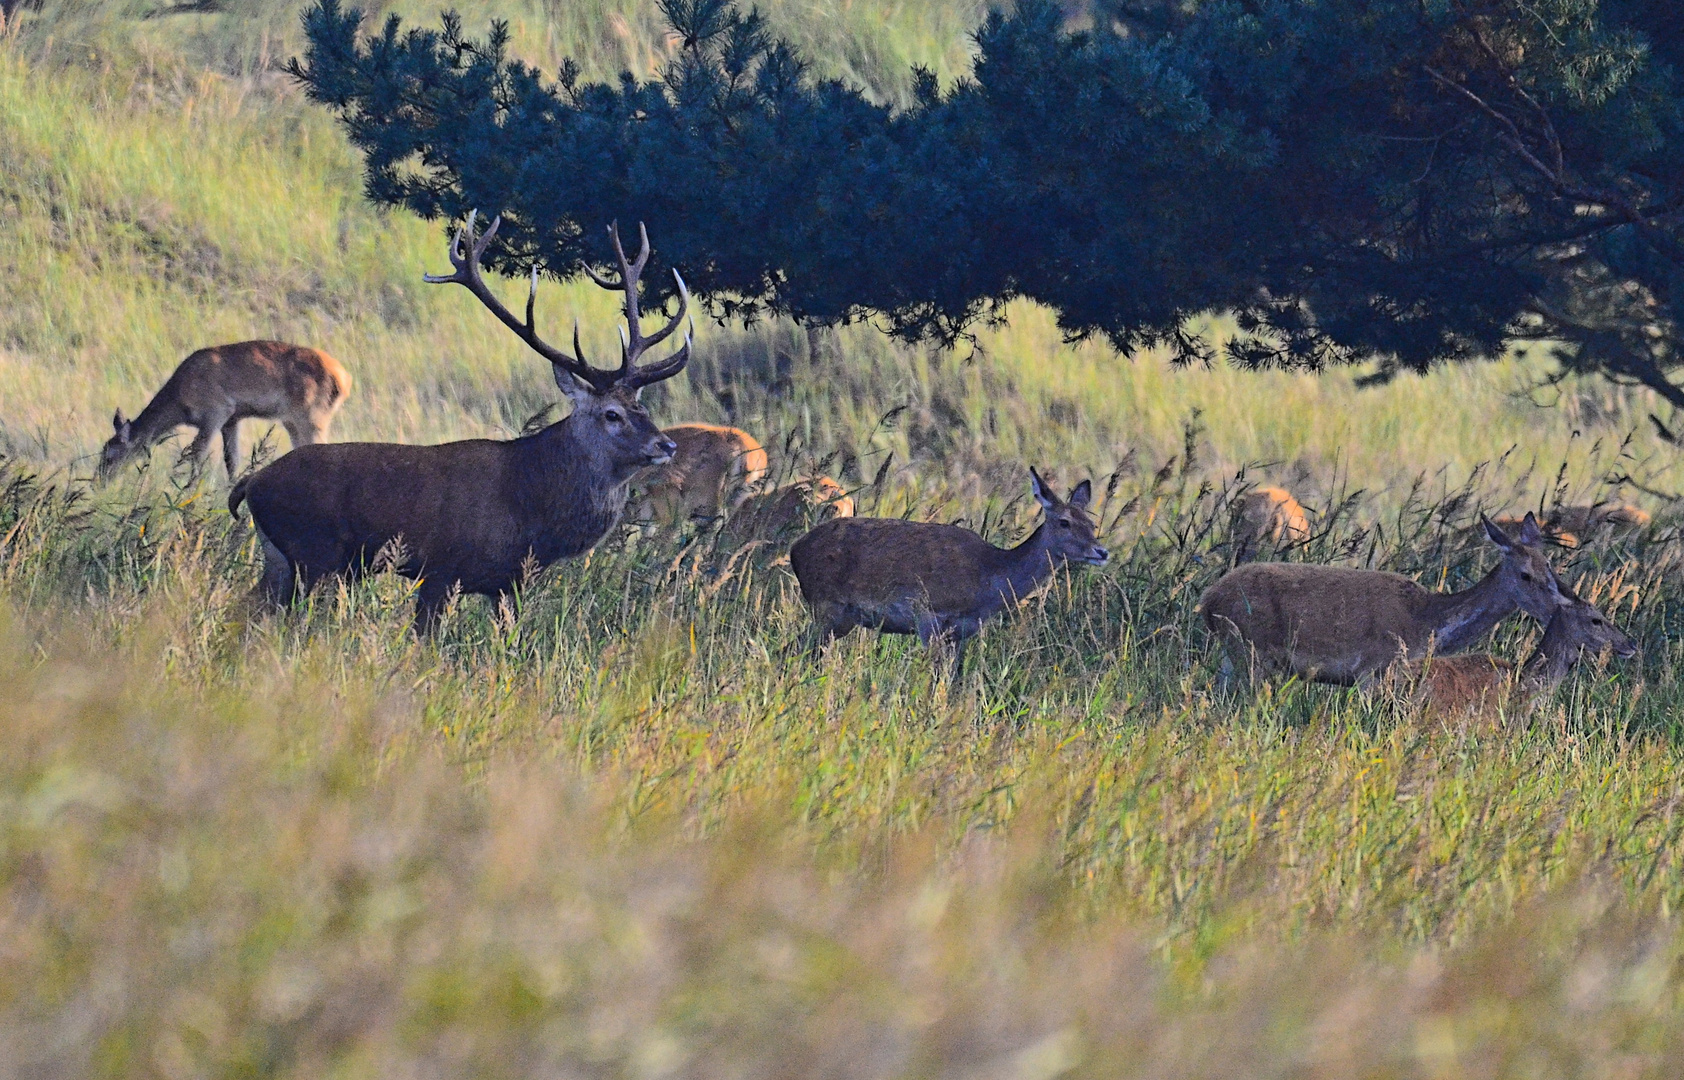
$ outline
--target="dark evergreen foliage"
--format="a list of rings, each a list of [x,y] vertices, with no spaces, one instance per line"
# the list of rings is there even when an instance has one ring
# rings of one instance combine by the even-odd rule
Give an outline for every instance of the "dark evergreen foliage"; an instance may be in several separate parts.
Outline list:
[[[951,339],[1003,301],[1024,295],[1052,306],[1071,335],[1103,334],[1120,347],[1171,341],[1185,359],[1204,355],[1183,327],[1198,312],[1235,311],[1246,332],[1230,351],[1241,364],[1298,366],[1374,360],[1378,375],[1492,354],[1515,337],[1555,341],[1564,366],[1644,383],[1682,407],[1684,391],[1670,382],[1684,293],[1684,15],[1672,0],[1091,0],[1091,31],[1069,31],[1065,10],[1045,0],[1024,0],[980,27],[974,75],[946,89],[916,71],[913,104],[897,112],[809,71],[802,57],[728,0],[661,0],[685,47],[660,82],[585,83],[571,66],[551,80],[505,56],[506,28],[472,41],[450,15],[439,30],[405,30],[395,17],[360,39],[361,14],[323,0],[306,15],[309,51],[292,69],[314,98],[337,109],[367,159],[369,196],[429,217],[461,218],[471,207],[506,217],[492,266],[513,274],[534,263],[559,276],[606,257],[606,222],[646,220],[666,258],[716,310],[745,316],[774,311],[817,324],[875,315],[900,334]]]

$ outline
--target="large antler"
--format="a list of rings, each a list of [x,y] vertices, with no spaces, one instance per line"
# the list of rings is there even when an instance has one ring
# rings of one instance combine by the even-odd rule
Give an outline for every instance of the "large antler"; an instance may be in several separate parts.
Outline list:
[[[423,274],[426,283],[455,283],[463,285],[502,322],[534,350],[558,368],[585,382],[599,392],[604,392],[620,381],[623,372],[599,370],[587,363],[580,348],[577,323],[574,332],[574,356],[543,342],[536,333],[534,315],[537,284],[537,267],[533,267],[524,323],[502,304],[488,286],[480,273],[480,260],[500,226],[500,215],[493,219],[483,235],[475,236],[477,212],[471,211],[466,223],[456,234],[450,246],[449,258],[454,270],[450,275]]]
[[[582,264],[584,271],[598,286],[611,291],[623,291],[627,327],[622,332],[622,361],[616,379],[625,385],[636,388],[669,378],[683,370],[689,360],[692,346],[691,335],[687,332],[683,345],[667,359],[639,368],[636,363],[646,351],[670,337],[684,322],[689,302],[688,288],[677,270],[673,270],[680,303],[678,311],[662,329],[646,337],[641,333],[638,291],[639,279],[652,253],[646,229],[639,223],[640,250],[636,260],[627,260],[615,222],[608,227],[619,266],[619,281],[601,277],[587,264]]]

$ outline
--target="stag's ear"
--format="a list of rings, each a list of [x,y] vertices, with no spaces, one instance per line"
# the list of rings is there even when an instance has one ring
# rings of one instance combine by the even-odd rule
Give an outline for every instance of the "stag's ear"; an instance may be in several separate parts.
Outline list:
[[[1034,496],[1046,512],[1052,512],[1059,506],[1060,500],[1051,487],[1040,476],[1032,466],[1030,472]]]
[[[113,420],[114,432],[121,434],[130,424],[119,407],[114,413]]]
[[[575,376],[564,365],[552,363],[553,376],[559,389],[573,401],[576,407],[581,405],[591,397],[593,389]]]
[[[1481,514],[1482,523],[1489,540],[1494,544],[1505,551],[1511,550],[1514,546],[1514,541],[1504,530],[1485,515]]]
[[[1539,524],[1532,512],[1528,511],[1522,523],[1519,535],[1520,543],[1530,546],[1536,546],[1543,543],[1544,537]]]
[[[1077,509],[1086,510],[1091,499],[1092,487],[1090,480],[1083,480],[1073,491],[1068,500],[1068,504]]]

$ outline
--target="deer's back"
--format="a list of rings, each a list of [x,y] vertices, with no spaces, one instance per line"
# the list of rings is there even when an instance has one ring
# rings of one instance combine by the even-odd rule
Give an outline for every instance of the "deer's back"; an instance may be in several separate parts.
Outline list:
[[[757,538],[776,541],[825,520],[853,517],[854,502],[839,484],[827,475],[810,480],[798,481],[751,498],[732,514],[725,531],[725,538],[729,543],[738,544]]]
[[[1237,509],[1235,528],[1241,540],[1253,543],[1265,539],[1276,541],[1301,542],[1309,537],[1308,521],[1302,506],[1286,489],[1278,487],[1262,487],[1250,491],[1240,500]]]
[[[677,445],[671,463],[650,471],[642,485],[646,494],[638,516],[672,526],[687,517],[714,517],[723,507],[759,483],[768,470],[768,457],[761,443],[746,431],[728,426],[695,423],[678,425],[662,430]]]
[[[1401,652],[1418,653],[1426,647],[1431,630],[1428,608],[1433,594],[1404,576],[1386,572],[1290,563],[1254,563],[1236,568],[1213,585],[1201,599],[1200,610],[1208,628],[1234,647],[1244,645],[1265,663],[1337,681],[1350,681],[1379,668]]]
[[[211,411],[214,403],[224,400],[243,414],[280,417],[292,415],[304,416],[334,411],[351,389],[351,376],[337,360],[322,350],[275,341],[250,341],[196,350],[184,360],[166,386],[192,411]]]
[[[809,604],[841,603],[864,608],[879,608],[910,601],[923,604],[936,613],[966,613],[979,605],[983,599],[985,579],[1001,552],[972,532],[957,526],[888,519],[845,517],[822,523],[793,545],[789,558]]]

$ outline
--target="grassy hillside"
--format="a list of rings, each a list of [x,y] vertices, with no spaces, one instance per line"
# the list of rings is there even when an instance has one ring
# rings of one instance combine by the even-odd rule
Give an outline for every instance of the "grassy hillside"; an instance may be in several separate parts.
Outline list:
[[[464,602],[435,643],[410,637],[403,581],[324,589],[298,614],[252,621],[240,600],[256,574],[250,532],[222,511],[220,477],[196,484],[171,467],[182,440],[107,489],[85,484],[114,406],[134,413],[182,356],[200,345],[270,335],[328,348],[358,381],[335,436],[420,441],[512,432],[557,397],[548,373],[462,291],[420,284],[445,258],[440,230],[363,204],[356,161],[333,126],[273,72],[292,47],[297,4],[255,0],[228,13],[139,16],[150,4],[60,2],[0,46],[0,522],[0,1057],[0,1075],[658,1075],[1675,1076],[1680,1029],[1680,564],[1670,506],[1630,487],[1658,527],[1562,553],[1564,571],[1642,641],[1640,661],[1584,668],[1534,715],[1477,727],[1430,722],[1393,699],[1291,683],[1226,695],[1191,606],[1228,564],[1226,499],[1238,477],[1289,481],[1325,532],[1296,558],[1395,568],[1436,586],[1465,585],[1491,558],[1464,530],[1475,508],[1593,497],[1626,472],[1659,491],[1684,487],[1675,458],[1650,438],[1643,394],[1580,381],[1539,389],[1548,367],[1518,357],[1361,390],[1349,372],[1316,377],[1192,370],[1061,341],[1048,313],[1023,305],[956,354],[928,354],[854,326],[810,349],[793,326],[701,326],[691,375],[651,395],[658,418],[731,420],[761,436],[785,470],[822,460],[873,511],[966,520],[1003,543],[1033,524],[1025,465],[1100,481],[1113,565],[1066,576],[1022,614],[985,631],[964,679],[938,680],[917,643],[856,636],[818,665],[799,656],[806,620],[786,570],[649,538],[614,543],[529,583],[517,611]],[[911,61],[960,75],[976,4],[782,1],[762,6],[832,71],[893,97]],[[602,75],[661,56],[651,4],[472,0],[468,20],[507,15],[522,53],[547,66],[571,54]],[[545,287],[539,313],[557,337],[575,312],[596,356],[612,349],[614,311],[594,286]],[[1523,656],[1537,630],[1517,619],[1494,638],[1500,653]]]

